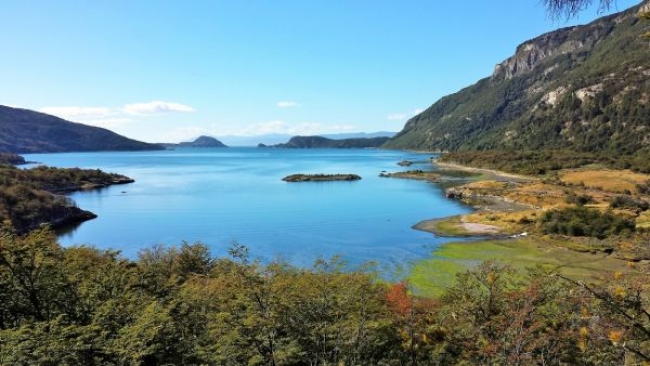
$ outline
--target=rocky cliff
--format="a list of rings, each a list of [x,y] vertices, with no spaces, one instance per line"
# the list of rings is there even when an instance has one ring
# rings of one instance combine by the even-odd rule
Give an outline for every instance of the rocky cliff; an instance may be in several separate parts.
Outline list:
[[[622,12],[601,18],[587,25],[560,29],[529,40],[518,46],[514,55],[496,66],[493,74],[454,94],[444,97],[420,114],[409,120],[402,131],[383,146],[390,148],[403,148],[436,151],[452,151],[512,148],[519,149],[570,149],[578,151],[603,152],[607,151],[626,154],[648,149],[650,145],[650,49],[648,41],[640,37],[650,26],[650,22],[639,18],[638,13],[650,4],[647,0],[641,5]]]

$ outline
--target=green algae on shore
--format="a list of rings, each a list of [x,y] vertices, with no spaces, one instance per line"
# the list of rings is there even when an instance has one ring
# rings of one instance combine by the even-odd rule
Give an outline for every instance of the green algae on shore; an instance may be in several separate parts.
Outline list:
[[[485,240],[465,242],[455,242],[444,244],[433,253],[431,258],[415,262],[411,268],[407,280],[413,286],[415,293],[421,296],[435,297],[441,295],[445,289],[453,284],[457,274],[473,268],[482,262],[489,260],[495,260],[510,265],[520,273],[524,273],[526,269],[540,266],[549,271],[558,271],[569,277],[582,280],[591,279],[612,271],[625,269],[625,262],[601,252],[596,254],[576,251],[561,246],[555,240],[548,238],[527,238],[496,240]]]

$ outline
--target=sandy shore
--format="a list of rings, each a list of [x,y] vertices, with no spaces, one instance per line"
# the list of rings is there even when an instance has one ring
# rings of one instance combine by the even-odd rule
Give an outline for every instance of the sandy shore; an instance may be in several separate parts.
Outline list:
[[[449,163],[441,162],[436,159],[432,159],[431,162],[439,167],[447,169],[466,171],[480,173],[484,174],[487,177],[483,180],[511,181],[521,182],[525,182],[537,180],[537,178],[509,173],[501,171],[489,169],[471,167],[453,163]]]
[[[444,231],[440,229],[439,224],[449,219],[450,218],[444,218],[442,219],[438,219],[424,220],[416,224],[411,228],[418,230],[431,233],[440,236],[458,237],[471,236],[487,236],[502,235],[501,229],[497,226],[478,223],[472,223],[464,222],[461,217],[461,222],[447,224],[449,225],[453,225],[455,229],[453,233]]]

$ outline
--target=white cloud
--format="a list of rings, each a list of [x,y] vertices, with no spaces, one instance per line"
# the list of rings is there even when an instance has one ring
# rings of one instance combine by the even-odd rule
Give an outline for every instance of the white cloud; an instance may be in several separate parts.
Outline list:
[[[125,125],[131,121],[131,119],[125,117],[120,110],[106,107],[92,107],[70,106],[62,106],[58,107],[46,107],[39,109],[39,111],[45,113],[59,117],[70,121],[82,123],[88,125],[110,129]]]
[[[194,108],[183,104],[170,102],[158,101],[154,101],[146,103],[140,103],[128,104],[124,106],[122,110],[126,113],[132,115],[150,115],[167,113],[180,112],[186,113],[195,112]]]
[[[281,108],[288,108],[298,106],[299,104],[294,101],[281,101],[277,103],[277,106]]]
[[[387,119],[392,121],[399,120],[404,120],[406,117],[406,115],[402,113],[392,113],[387,116]]]
[[[73,121],[91,118],[101,118],[106,117],[112,114],[111,108],[99,107],[91,107],[69,106],[63,106],[59,107],[44,107],[38,111]]]
[[[231,133],[235,135],[250,136],[269,134],[309,135],[314,135],[355,130],[356,126],[348,125],[326,124],[315,122],[305,122],[294,124],[276,120],[277,121],[271,121],[252,124]]]
[[[418,108],[414,110],[413,109],[412,115],[414,116],[419,114],[423,112],[424,110],[425,109]]]
[[[208,128],[194,127],[186,127],[175,130],[180,135],[191,137],[195,137],[202,134],[214,136],[255,136],[271,134],[304,135],[316,135],[330,133],[345,132],[349,132],[358,130],[357,126],[340,124],[327,124],[315,122],[290,123],[279,120],[268,121],[239,126],[228,125],[228,126],[214,124]],[[170,132],[169,137],[178,140],[178,136]]]
[[[195,126],[188,126],[174,129],[170,131],[166,131],[157,135],[154,140],[159,142],[163,142],[174,143],[185,141],[189,141],[198,137],[202,135],[215,136],[219,136],[213,129]]]

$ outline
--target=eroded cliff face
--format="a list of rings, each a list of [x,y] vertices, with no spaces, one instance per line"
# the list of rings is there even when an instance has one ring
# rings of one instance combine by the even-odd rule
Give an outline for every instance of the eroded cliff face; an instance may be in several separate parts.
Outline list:
[[[599,42],[607,37],[614,29],[616,24],[623,22],[626,18],[637,16],[635,12],[624,12],[605,17],[586,26],[578,26],[559,29],[528,41],[518,46],[513,56],[496,65],[491,78],[495,81],[506,80],[528,73],[544,60],[557,55],[574,53],[584,50],[590,50]],[[650,9],[650,1],[641,6],[641,12],[645,8]]]
[[[650,11],[650,0],[646,1],[625,11],[598,19],[586,25],[559,29],[527,41],[518,46],[514,55],[495,66],[493,74],[464,89],[442,98],[424,111],[409,120],[402,131],[386,143],[383,147],[438,151],[482,150],[507,148],[520,149],[567,149],[592,152],[613,151],[630,154],[641,149],[650,149],[650,127],[650,77],[650,43],[641,36],[650,30],[650,20],[639,19],[639,13]]]

